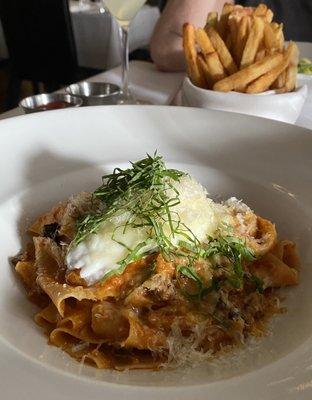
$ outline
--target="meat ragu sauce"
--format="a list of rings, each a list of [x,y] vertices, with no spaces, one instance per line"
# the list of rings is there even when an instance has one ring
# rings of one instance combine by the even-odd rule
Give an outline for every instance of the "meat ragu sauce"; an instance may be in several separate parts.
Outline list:
[[[276,229],[273,223],[257,215],[245,204],[233,197],[219,204],[208,198],[205,189],[189,175],[177,170],[167,169],[159,155],[134,162],[131,169],[122,170],[117,168],[94,193],[83,192],[69,198],[38,218],[29,228],[32,242],[16,260],[16,270],[25,284],[29,300],[40,300],[40,310],[35,316],[36,323],[44,329],[51,344],[59,347],[77,360],[104,369],[156,369],[166,366],[193,366],[199,362],[206,361],[247,343],[248,338],[265,336],[267,322],[273,315],[285,311],[280,305],[278,288],[298,284],[300,261],[295,244],[288,240],[278,240]]]

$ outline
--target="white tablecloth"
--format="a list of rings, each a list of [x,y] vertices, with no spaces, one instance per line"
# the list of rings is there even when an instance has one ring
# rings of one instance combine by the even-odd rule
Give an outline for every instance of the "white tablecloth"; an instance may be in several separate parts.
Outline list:
[[[101,13],[99,6],[94,6],[88,10],[81,11],[77,5],[71,5],[71,12],[73,29],[76,43],[78,58],[78,63],[80,66],[103,69],[109,69],[114,67],[120,63],[120,46],[118,29],[118,25],[110,16],[107,12]],[[130,44],[130,51],[148,46],[155,25],[159,17],[160,13],[158,8],[144,5],[131,24],[129,36]]]
[[[120,63],[120,47],[117,23],[110,17],[109,13],[99,11],[105,11],[97,4],[93,4],[89,8],[81,9],[76,1],[71,1],[70,8],[73,28],[77,51],[78,61],[79,66],[102,69],[109,69],[114,67]],[[130,41],[130,51],[148,46],[155,24],[159,17],[160,13],[159,8],[145,5],[139,12],[133,21],[131,25],[129,37]],[[2,29],[1,20],[0,22],[0,58],[8,58],[8,54]]]
[[[159,72],[154,65],[145,62],[134,61],[130,63],[130,85],[134,94],[140,99],[145,100],[153,104],[164,105],[171,105],[169,104],[179,105],[179,94],[184,75],[181,73],[167,73]],[[296,125],[308,128],[312,130],[312,77],[307,81],[308,85],[308,97],[301,113],[296,123]],[[120,67],[115,69],[105,72],[90,78],[89,81],[100,81],[113,82],[120,84],[121,80]],[[23,114],[22,109],[16,108],[8,112],[0,114],[0,119],[17,116]]]

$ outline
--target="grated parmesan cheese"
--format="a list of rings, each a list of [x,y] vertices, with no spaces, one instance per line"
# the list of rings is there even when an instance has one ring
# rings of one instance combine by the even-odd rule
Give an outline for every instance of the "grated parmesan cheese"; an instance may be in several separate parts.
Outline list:
[[[145,241],[149,236],[149,230],[145,227],[140,227],[134,228],[130,226],[125,230],[123,226],[129,218],[129,213],[117,213],[113,217],[103,222],[97,234],[91,235],[78,245],[70,249],[66,258],[68,270],[80,269],[80,276],[90,285],[99,280],[108,272],[119,267],[118,263],[126,257],[130,249],[134,249],[138,244]],[[178,215],[181,223],[188,227],[200,242],[204,242],[209,235],[213,237],[219,232],[232,223],[232,218],[229,212],[229,206],[218,203],[207,197],[207,192],[200,183],[188,175],[184,175],[179,182],[173,182],[174,188],[178,191],[180,203],[171,208],[172,215]],[[171,238],[172,242],[177,245],[180,240],[185,240],[185,236],[177,235]],[[170,236],[170,228],[169,223],[164,225],[164,233]],[[168,197],[177,196],[171,188],[168,192]]]

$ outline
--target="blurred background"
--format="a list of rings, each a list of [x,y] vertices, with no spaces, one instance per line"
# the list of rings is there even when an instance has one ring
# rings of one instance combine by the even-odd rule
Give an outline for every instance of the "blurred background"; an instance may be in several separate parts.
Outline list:
[[[112,68],[120,64],[120,43],[118,37],[118,25],[104,9],[101,1],[93,0],[0,0],[0,113],[17,106],[20,99],[33,94],[54,91],[71,83],[86,79],[88,77]],[[156,22],[164,5],[165,1],[161,0],[149,0],[140,11],[133,21],[130,32],[130,59],[150,60],[148,45]]]

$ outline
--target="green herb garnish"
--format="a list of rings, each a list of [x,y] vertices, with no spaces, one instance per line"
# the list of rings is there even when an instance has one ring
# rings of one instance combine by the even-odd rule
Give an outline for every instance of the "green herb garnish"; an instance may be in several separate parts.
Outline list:
[[[258,293],[263,293],[264,291],[264,284],[263,280],[255,275],[251,275],[251,281],[255,284],[256,288],[256,291],[260,292]]]
[[[127,256],[118,263],[119,267],[105,275],[104,279],[114,274],[121,274],[129,263],[137,261],[151,253],[160,252],[166,259],[173,260],[181,257],[186,260],[187,265],[177,265],[177,272],[196,283],[196,293],[191,294],[200,299],[213,290],[219,290],[221,283],[218,279],[213,279],[209,288],[194,268],[195,261],[200,259],[213,261],[220,256],[226,261],[224,267],[227,277],[226,282],[237,288],[242,287],[244,276],[243,261],[253,261],[254,257],[252,252],[241,239],[230,236],[213,238],[208,237],[206,243],[200,243],[191,230],[183,223],[173,208],[180,203],[179,193],[173,184],[186,174],[178,170],[166,168],[163,159],[155,153],[153,156],[148,155],[143,159],[131,164],[131,168],[126,169],[116,168],[113,173],[102,177],[102,185],[92,194],[96,199],[100,200],[103,206],[100,211],[85,216],[78,222],[77,233],[72,245],[77,245],[86,239],[89,235],[97,233],[102,223],[110,218],[121,215],[126,216],[126,222],[122,222],[118,228],[122,228],[124,233],[129,228],[145,228],[148,234],[148,239],[138,244],[132,249],[114,238],[114,233],[111,238],[127,248],[128,252]]]
[[[92,195],[99,200],[104,204],[104,211],[87,215],[78,222],[77,233],[73,245],[78,245],[91,234],[97,233],[99,228],[102,223],[113,216],[127,214],[127,222],[120,226],[125,233],[128,228],[145,228],[149,234],[149,239],[139,244],[133,249],[129,249],[127,257],[119,262],[120,267],[117,271],[122,272],[125,266],[153,252],[159,251],[164,255],[169,257],[176,252],[177,248],[173,241],[177,234],[196,245],[197,240],[191,231],[180,220],[179,216],[171,209],[180,203],[179,194],[174,185],[185,173],[174,169],[167,169],[162,158],[155,153],[153,157],[149,155],[144,159],[131,164],[131,168],[123,170],[117,167],[112,174],[102,176],[103,184]]]
[[[192,293],[190,293],[184,290],[184,294],[190,298],[197,298],[200,300],[203,296],[203,292],[206,288],[205,287],[202,279],[196,272],[192,266],[177,265],[176,269],[178,274],[180,274],[188,278],[194,282],[195,282],[196,286],[196,290]]]
[[[254,254],[251,249],[247,247],[246,243],[244,243],[242,239],[230,236],[215,239],[211,238],[206,254],[207,257],[218,255],[225,257],[229,262],[232,268],[232,270],[228,278],[228,282],[235,288],[240,288],[243,284],[244,271],[242,263],[245,261],[250,262],[255,260]]]
[[[312,75],[312,61],[306,58],[304,58],[300,60],[298,66],[298,72],[301,73],[309,75]]]
[[[218,256],[223,257],[225,265],[223,267],[227,273],[227,278],[223,281],[238,289],[242,287],[245,273],[243,267],[243,261],[250,262],[255,260],[252,250],[247,247],[243,240],[230,236],[224,237],[220,237],[216,239],[210,237],[208,242],[199,246],[192,246],[184,242],[180,242],[188,251],[189,264],[192,264],[196,259],[200,258],[213,261]],[[197,284],[198,288],[197,297],[201,298],[213,290],[219,290],[221,284],[222,284],[220,280],[212,279],[212,284],[208,287],[204,284],[203,280],[196,272],[193,267],[187,267],[183,266],[178,268],[178,272],[179,272],[188,278],[194,280]],[[221,266],[215,263],[215,269]]]
[[[102,201],[105,206],[104,211],[88,215],[78,222],[78,227],[76,236],[74,242],[76,245],[83,241],[87,236],[93,233],[97,233],[100,224],[118,213],[129,212],[129,218],[127,222],[124,226],[125,231],[128,226],[135,227],[148,227],[157,231],[156,238],[161,247],[167,246],[168,242],[162,231],[164,222],[169,222],[173,234],[174,232],[172,218],[170,211],[171,208],[179,203],[178,193],[174,188],[172,181],[178,181],[180,177],[185,174],[180,171],[166,168],[162,158],[155,154],[153,157],[149,155],[144,159],[131,164],[132,168],[123,170],[119,168],[115,169],[112,174],[106,175],[102,177],[103,184],[94,192],[94,196]],[[175,196],[169,197],[167,193],[171,189]]]

